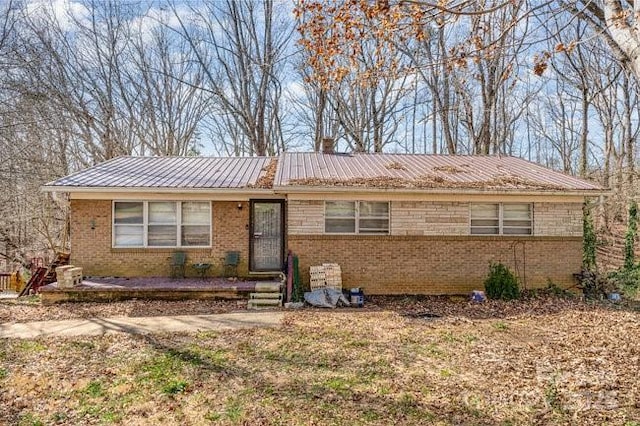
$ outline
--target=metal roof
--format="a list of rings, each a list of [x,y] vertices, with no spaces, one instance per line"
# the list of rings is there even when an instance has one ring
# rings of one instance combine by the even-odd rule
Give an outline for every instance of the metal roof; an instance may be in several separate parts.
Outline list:
[[[306,188],[346,188],[452,191],[461,190],[487,191],[491,190],[536,191],[571,191],[600,193],[605,190],[597,184],[558,172],[519,158],[504,156],[465,156],[390,154],[332,154],[291,152],[277,157],[119,157],[43,185],[46,189],[66,191],[161,188],[168,189],[208,189],[231,190],[237,189],[268,190],[275,188],[281,191],[302,190]]]
[[[262,177],[266,175],[272,158],[268,157],[119,157],[45,184],[45,187],[86,188],[159,188],[228,189],[251,188],[257,185]]]
[[[292,152],[283,154],[280,160],[273,187],[339,187],[427,189],[519,190],[552,191],[587,191],[602,192],[603,188],[586,180],[567,175],[519,158],[507,156],[465,156],[390,154],[342,154],[298,153]]]

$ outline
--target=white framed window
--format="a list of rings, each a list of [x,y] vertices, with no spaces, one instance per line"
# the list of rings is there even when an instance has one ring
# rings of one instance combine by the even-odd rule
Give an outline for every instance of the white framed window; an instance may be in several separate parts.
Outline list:
[[[211,214],[210,207],[210,203],[194,202],[181,202],[181,246],[206,246],[210,245]]]
[[[473,235],[533,235],[533,206],[529,203],[472,203],[470,206],[470,233]]]
[[[211,247],[211,202],[189,201],[113,201],[113,237],[112,246],[116,248],[140,247]]]
[[[346,234],[389,234],[389,202],[355,201],[325,201],[325,233]]]
[[[144,204],[141,202],[119,202],[114,204],[113,219],[113,234],[114,246],[117,241],[117,245],[123,247],[138,247],[144,245]]]
[[[177,247],[177,207],[175,202],[148,202],[148,215],[147,238],[147,245],[157,247]]]

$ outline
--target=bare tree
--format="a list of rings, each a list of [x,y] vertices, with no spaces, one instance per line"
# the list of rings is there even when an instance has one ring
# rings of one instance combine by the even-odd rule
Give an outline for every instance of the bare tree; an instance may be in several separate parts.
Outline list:
[[[620,63],[640,78],[640,3],[633,1],[609,0],[589,0],[565,1],[559,0],[560,5],[590,25],[598,36],[602,37]]]
[[[198,152],[197,140],[200,126],[204,119],[210,106],[210,96],[200,89],[204,80],[204,70],[197,62],[194,54],[189,48],[188,43],[168,28],[161,20],[156,26],[151,23],[151,28],[138,28],[134,33],[130,62],[125,67],[123,72],[131,88],[138,94],[131,107],[131,115],[138,118],[132,129],[137,134],[140,154],[167,155],[186,155]]]
[[[265,155],[280,152],[285,149],[282,131],[282,69],[286,59],[285,54],[293,29],[292,23],[282,18],[282,13],[272,0],[257,2],[250,0],[209,1],[190,8],[191,18],[182,16],[177,6],[173,6],[174,15],[180,22],[179,31],[205,72],[204,88],[215,102],[208,119],[213,122],[212,128],[222,132],[216,135],[231,146],[230,152],[251,155]]]

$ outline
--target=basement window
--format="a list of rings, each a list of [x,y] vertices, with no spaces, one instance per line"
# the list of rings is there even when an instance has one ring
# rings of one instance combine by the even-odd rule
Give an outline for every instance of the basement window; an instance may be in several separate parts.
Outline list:
[[[532,204],[526,203],[473,203],[470,208],[470,233],[473,235],[532,235]]]
[[[351,201],[325,201],[325,233],[344,234],[389,234],[389,202]]]
[[[113,247],[119,248],[130,247],[211,247],[211,202],[200,202],[190,201],[186,202],[174,201],[113,201]]]

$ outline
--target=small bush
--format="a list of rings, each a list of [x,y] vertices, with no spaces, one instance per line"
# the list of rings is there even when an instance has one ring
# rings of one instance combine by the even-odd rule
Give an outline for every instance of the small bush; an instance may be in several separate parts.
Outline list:
[[[485,282],[485,290],[488,297],[492,299],[499,299],[510,300],[520,298],[520,290],[518,281],[514,274],[507,267],[501,263],[491,263],[489,266],[489,274]]]
[[[640,289],[640,266],[635,266],[631,268],[624,268],[611,272],[607,277],[617,289],[622,290],[628,297],[634,297]]]
[[[584,269],[579,273],[574,275],[578,281],[577,287],[582,290],[585,298],[588,299],[602,299],[606,298],[607,294],[618,289],[614,281],[608,277],[592,270]]]
[[[545,293],[556,297],[566,298],[570,298],[574,296],[571,292],[561,287],[557,284],[553,282],[549,277],[547,280],[547,286],[545,289]]]

